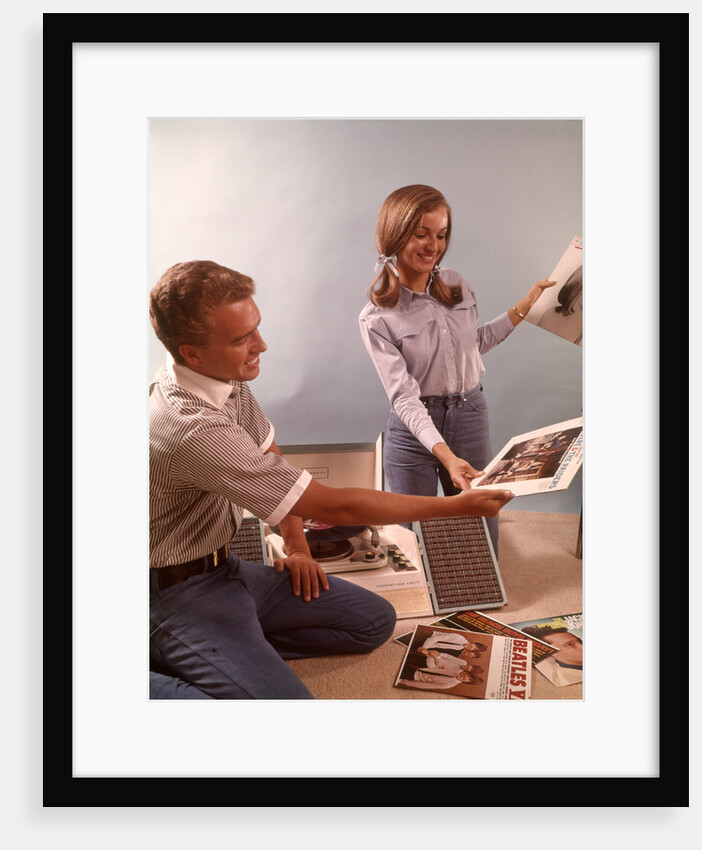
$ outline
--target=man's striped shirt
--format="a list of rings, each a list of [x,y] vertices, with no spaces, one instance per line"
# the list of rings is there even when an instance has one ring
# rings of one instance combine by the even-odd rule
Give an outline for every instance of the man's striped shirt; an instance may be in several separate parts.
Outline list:
[[[277,525],[302,495],[312,478],[308,472],[294,467],[276,453],[268,451],[274,439],[274,430],[245,382],[225,383],[199,374],[174,362],[171,356],[158,372],[150,386],[149,413],[150,473],[150,567],[159,567],[182,563],[206,555],[234,538],[245,509],[272,525]]]

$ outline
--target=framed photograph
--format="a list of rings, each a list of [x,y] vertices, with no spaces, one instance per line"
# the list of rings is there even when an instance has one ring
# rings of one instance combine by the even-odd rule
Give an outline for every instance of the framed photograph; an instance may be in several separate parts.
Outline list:
[[[369,779],[396,785],[430,776],[434,785],[460,778],[471,782],[471,805],[493,805],[496,789],[519,805],[572,805],[573,794],[593,806],[687,806],[687,668],[685,647],[664,677],[676,690],[661,685],[656,612],[672,604],[684,617],[686,588],[658,566],[659,542],[667,536],[656,473],[667,420],[658,406],[658,379],[671,355],[657,337],[673,313],[671,303],[659,297],[659,271],[686,280],[687,210],[686,104],[688,84],[688,14],[470,14],[418,14],[44,14],[46,278],[55,254],[70,255],[73,272],[73,523],[72,572],[44,562],[44,613],[44,806],[213,806],[212,789],[236,789],[238,805],[259,805],[260,791],[334,780],[336,788],[358,791],[366,801]],[[148,451],[146,427],[149,257],[152,250],[147,198],[149,120],[170,118],[407,120],[572,119],[583,122],[588,294],[585,304],[585,410],[585,536],[587,652],[594,674],[582,702],[545,713],[543,704],[462,700],[387,705],[381,702],[298,706],[273,702],[155,703],[148,700],[147,582],[148,552]],[[483,706],[469,761],[406,752],[418,722],[450,724]],[[625,682],[602,661],[610,653],[609,612],[639,611],[634,672]],[[610,487],[622,455],[615,424],[624,426],[631,458],[626,496]],[[316,262],[327,264],[331,281],[344,262],[342,245],[318,244],[310,234]],[[570,740],[568,760],[522,731],[538,725]],[[176,202],[206,230],[208,207],[190,193]],[[52,215],[56,199],[70,199],[66,215]],[[417,43],[417,32],[432,32],[432,41]],[[626,314],[626,345],[620,344],[622,316]],[[379,155],[390,161],[400,151],[384,150]],[[528,229],[530,210],[520,211]]]

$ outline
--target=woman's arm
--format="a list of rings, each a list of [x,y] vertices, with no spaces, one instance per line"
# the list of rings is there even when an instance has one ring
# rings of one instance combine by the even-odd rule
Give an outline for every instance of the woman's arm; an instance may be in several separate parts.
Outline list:
[[[415,378],[410,375],[404,357],[386,331],[381,322],[372,322],[362,315],[359,321],[362,339],[377,372],[392,408],[404,424],[427,450],[442,439],[420,398],[420,387]]]
[[[482,470],[477,470],[465,460],[455,455],[445,442],[441,442],[432,447],[432,452],[442,464],[448,472],[455,487],[461,490],[465,490],[469,489],[472,479],[480,477],[484,471]]]
[[[512,307],[508,311],[510,319],[515,327],[526,318],[526,316],[541,295],[544,289],[549,288],[555,285],[556,281],[545,279],[533,284],[529,292]]]

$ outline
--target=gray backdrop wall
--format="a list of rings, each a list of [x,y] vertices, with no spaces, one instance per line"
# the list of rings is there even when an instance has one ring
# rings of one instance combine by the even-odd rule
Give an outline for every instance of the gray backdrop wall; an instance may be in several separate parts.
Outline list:
[[[385,428],[388,401],[360,337],[357,319],[374,277],[376,216],[383,199],[398,186],[422,181],[442,190],[452,207],[455,233],[443,266],[457,268],[476,290],[481,320],[489,320],[513,305],[536,281],[549,275],[574,235],[582,235],[582,122],[578,120],[324,120],[156,119],[149,124],[149,287],[174,262],[207,258],[251,275],[257,283],[256,301],[262,314],[261,332],[268,345],[253,391],[275,425],[277,444],[373,442]],[[491,413],[493,449],[497,451],[514,435],[582,415],[582,349],[524,321],[506,341],[484,357],[487,372],[483,382]],[[521,497],[511,504],[517,510],[579,512],[581,503],[581,474],[565,492]],[[149,375],[163,362],[166,353],[149,326]]]

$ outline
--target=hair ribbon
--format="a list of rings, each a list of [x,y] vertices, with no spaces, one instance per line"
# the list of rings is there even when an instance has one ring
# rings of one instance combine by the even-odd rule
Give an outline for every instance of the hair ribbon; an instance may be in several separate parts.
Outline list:
[[[381,267],[388,266],[395,276],[399,279],[399,274],[395,265],[397,261],[397,256],[394,254],[389,257],[384,254],[381,254],[376,263],[374,270],[377,275],[380,271]]]

